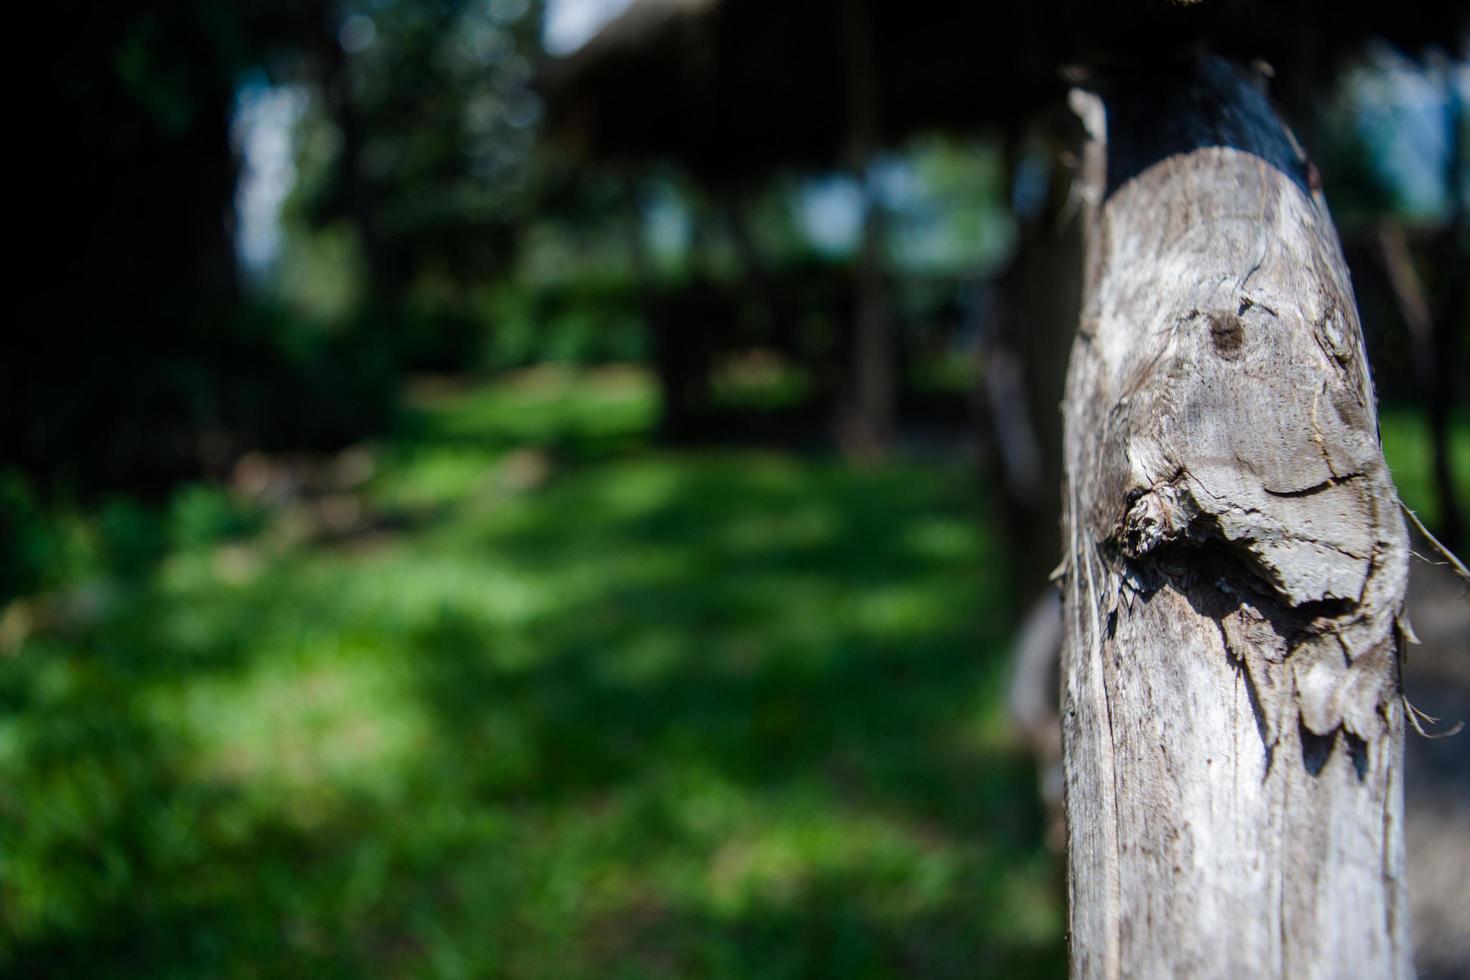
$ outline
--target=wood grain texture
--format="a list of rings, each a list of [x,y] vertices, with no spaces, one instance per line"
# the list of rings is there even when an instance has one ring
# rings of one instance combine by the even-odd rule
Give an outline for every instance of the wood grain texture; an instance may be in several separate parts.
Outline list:
[[[1206,58],[1163,78],[1131,79],[1077,102],[1093,137],[1086,154],[1087,264],[1082,316],[1071,359],[1065,405],[1063,726],[1068,827],[1071,970],[1076,977],[1398,977],[1411,973],[1402,843],[1400,648],[1409,546],[1378,440],[1375,403],[1348,273],[1314,173],[1251,76],[1220,59]]]

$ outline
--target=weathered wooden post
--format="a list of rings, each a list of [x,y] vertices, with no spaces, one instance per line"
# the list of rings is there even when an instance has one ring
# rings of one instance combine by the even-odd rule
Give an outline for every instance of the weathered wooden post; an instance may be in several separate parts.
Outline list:
[[[1065,406],[1063,719],[1069,854],[1070,944],[1075,977],[1399,977],[1411,973],[1403,868],[1401,760],[1404,716],[1398,676],[1408,552],[1398,499],[1378,444],[1375,403],[1350,282],[1314,169],[1273,111],[1253,73],[1205,56],[1181,66],[1107,81],[1073,99],[1092,136],[1084,164],[1088,219],[1083,309],[1071,359]]]

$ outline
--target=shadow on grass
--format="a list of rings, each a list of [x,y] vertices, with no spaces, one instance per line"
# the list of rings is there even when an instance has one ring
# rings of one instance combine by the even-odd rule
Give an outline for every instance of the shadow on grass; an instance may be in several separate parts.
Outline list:
[[[109,619],[76,635],[37,637],[0,666],[5,968],[23,976],[957,977],[1058,975],[1063,967],[1055,867],[1044,852],[1030,766],[1007,746],[998,714],[1006,576],[977,522],[978,502],[963,467],[922,462],[858,472],[833,462],[759,452],[635,453],[623,442],[638,425],[620,422],[615,453],[592,439],[533,487],[461,496],[436,518],[365,552],[306,545],[265,561],[251,575],[223,575],[209,555],[175,555]],[[473,422],[427,414],[394,451],[403,469],[441,445],[469,442]],[[492,425],[521,403],[493,390],[469,395]],[[517,444],[558,445],[555,417]],[[607,417],[562,394],[579,418]],[[389,471],[383,486],[407,485],[413,474]]]

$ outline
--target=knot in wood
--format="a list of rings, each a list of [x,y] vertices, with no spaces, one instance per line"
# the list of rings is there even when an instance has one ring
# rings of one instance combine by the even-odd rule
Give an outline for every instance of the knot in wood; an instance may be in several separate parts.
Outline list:
[[[1176,488],[1168,484],[1163,484],[1136,497],[1124,518],[1122,541],[1124,553],[1131,558],[1139,558],[1154,550],[1159,544],[1178,538],[1185,530],[1189,522],[1189,515],[1179,498]]]
[[[1239,358],[1245,342],[1244,322],[1237,314],[1226,311],[1218,311],[1205,314],[1214,351],[1224,360],[1235,360]]]

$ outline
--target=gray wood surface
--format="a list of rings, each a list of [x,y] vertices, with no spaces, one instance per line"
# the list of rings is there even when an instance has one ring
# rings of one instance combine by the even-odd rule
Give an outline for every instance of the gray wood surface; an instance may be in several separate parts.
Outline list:
[[[1375,403],[1349,278],[1317,178],[1250,73],[1207,57],[1180,71],[1113,81],[1073,100],[1092,137],[1084,159],[1088,236],[1083,308],[1069,370],[1065,415],[1062,713],[1066,785],[1072,973],[1078,977],[1398,977],[1411,972],[1402,837],[1403,706],[1398,682],[1409,549],[1396,495],[1378,443]]]

